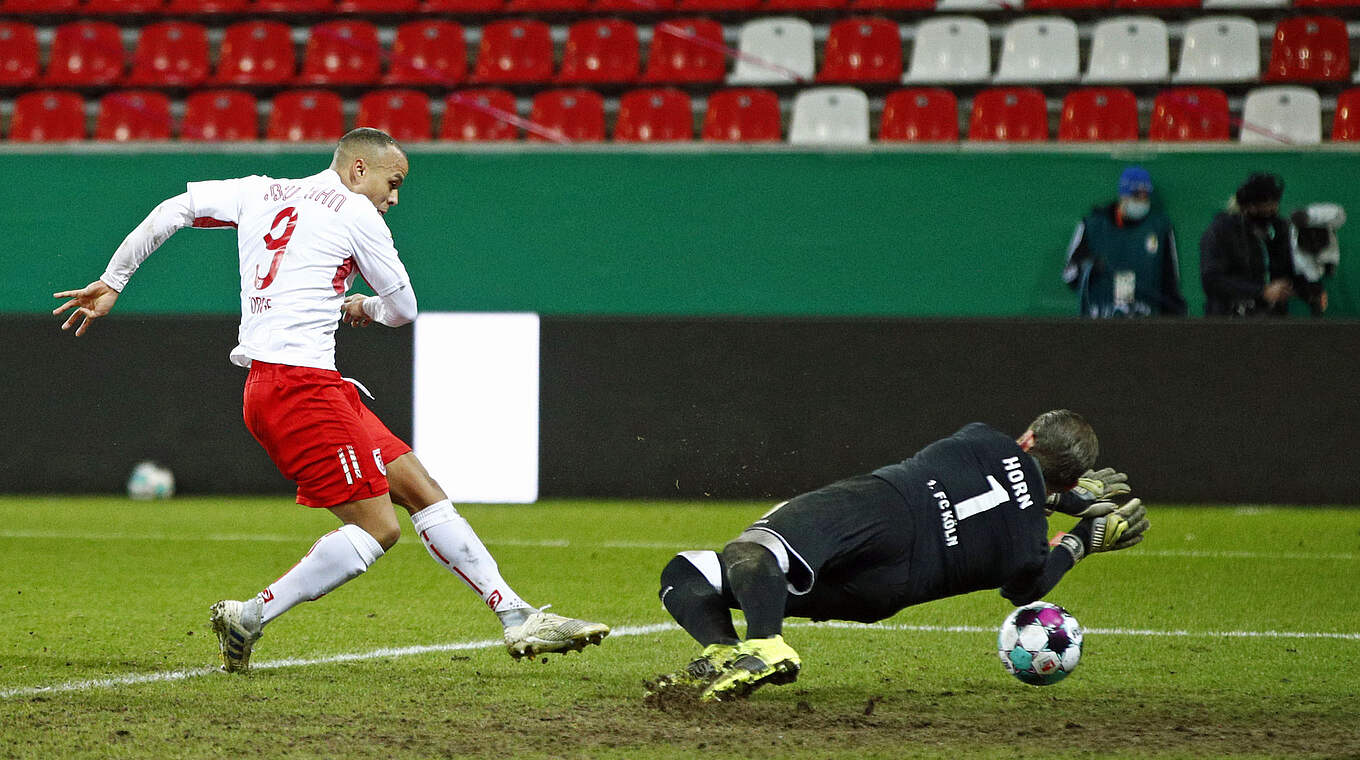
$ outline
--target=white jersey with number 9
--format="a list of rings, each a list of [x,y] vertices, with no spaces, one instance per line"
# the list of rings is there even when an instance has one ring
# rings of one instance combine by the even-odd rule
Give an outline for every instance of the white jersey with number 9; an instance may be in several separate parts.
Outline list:
[[[237,346],[231,353],[232,362],[247,367],[253,360],[334,370],[334,337],[345,294],[358,273],[380,297],[409,287],[409,279],[383,218],[368,199],[347,189],[336,172],[329,169],[303,179],[277,179],[257,175],[236,179],[187,183],[188,193],[195,228],[235,227],[238,234],[242,315]]]

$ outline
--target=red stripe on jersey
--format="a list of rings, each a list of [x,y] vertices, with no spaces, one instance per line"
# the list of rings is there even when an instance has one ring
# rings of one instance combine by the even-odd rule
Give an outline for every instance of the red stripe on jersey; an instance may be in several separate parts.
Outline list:
[[[334,289],[337,294],[342,294],[345,292],[347,285],[346,281],[355,267],[355,262],[352,256],[345,260],[337,269],[334,277],[332,283]]]
[[[196,217],[191,225],[195,228],[214,228],[229,227],[236,228],[237,224],[233,222],[221,220],[211,217]]]

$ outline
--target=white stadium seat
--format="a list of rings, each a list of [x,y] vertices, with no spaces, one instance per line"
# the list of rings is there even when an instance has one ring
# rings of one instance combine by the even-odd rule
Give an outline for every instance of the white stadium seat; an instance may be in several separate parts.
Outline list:
[[[739,30],[738,55],[733,73],[728,78],[728,84],[777,84],[812,80],[815,72],[815,57],[812,25],[808,21],[792,17],[771,17],[747,21]]]
[[[868,98],[862,90],[849,87],[821,87],[802,90],[794,100],[792,121],[788,139],[791,144],[808,145],[863,145],[869,142]]]
[[[1165,81],[1169,76],[1169,50],[1167,25],[1159,18],[1142,16],[1113,17],[1097,24],[1093,30],[1091,54],[1085,81],[1095,83],[1140,83]]]
[[[1023,0],[937,0],[934,11],[939,12],[953,12],[1018,11],[1023,9]]]
[[[1293,86],[1274,86],[1254,89],[1248,92],[1243,105],[1243,122],[1240,138],[1241,143],[1285,145],[1314,145],[1321,142],[1322,136],[1320,99],[1318,93],[1310,88]]]
[[[1174,81],[1184,83],[1247,82],[1257,81],[1260,75],[1260,37],[1255,22],[1248,18],[1237,16],[1215,16],[1198,19],[1187,24],[1183,35],[1180,62]]]
[[[962,16],[943,16],[923,21],[916,30],[908,68],[901,81],[909,83],[939,83],[946,84],[984,82],[990,77],[991,63],[989,32],[986,24],[980,19]]]
[[[1054,16],[1022,18],[1011,22],[1005,30],[997,73],[993,81],[997,83],[1052,83],[1077,81],[1079,73],[1077,26],[1072,20]]]
[[[1287,7],[1291,4],[1290,0],[1203,0],[1202,7],[1207,10],[1222,9],[1260,9],[1283,8]]]

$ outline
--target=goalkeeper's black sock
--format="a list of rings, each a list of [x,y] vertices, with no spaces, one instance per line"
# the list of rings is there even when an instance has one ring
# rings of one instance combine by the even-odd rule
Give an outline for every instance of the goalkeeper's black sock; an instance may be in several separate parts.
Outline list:
[[[664,607],[684,630],[705,647],[714,644],[736,645],[739,640],[732,622],[729,606],[694,564],[683,556],[678,555],[662,570],[660,597]],[[715,553],[711,558],[716,565],[717,558]]]
[[[747,620],[747,639],[767,638],[781,634],[788,591],[785,577],[775,556],[765,547],[751,542],[737,541],[727,545],[722,554],[731,590]]]

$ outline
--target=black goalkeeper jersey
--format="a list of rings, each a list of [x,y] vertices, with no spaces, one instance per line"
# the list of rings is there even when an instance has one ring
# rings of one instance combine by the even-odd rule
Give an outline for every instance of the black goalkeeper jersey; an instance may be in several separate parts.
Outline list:
[[[888,482],[905,500],[913,528],[909,597],[894,600],[901,607],[977,590],[1027,584],[1041,573],[1049,553],[1043,477],[1038,465],[1011,437],[983,423],[971,423],[949,437],[930,444],[905,461],[875,470],[873,475]]]

